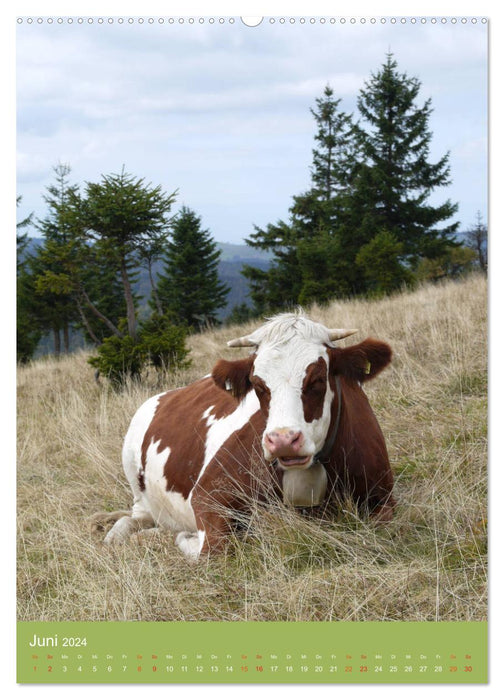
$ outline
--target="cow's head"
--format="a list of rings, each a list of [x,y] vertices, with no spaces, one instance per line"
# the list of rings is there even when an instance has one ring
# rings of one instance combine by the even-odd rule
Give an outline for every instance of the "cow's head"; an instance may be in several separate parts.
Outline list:
[[[366,381],[375,376],[391,361],[391,349],[384,343],[371,339],[347,348],[336,348],[334,342],[357,331],[351,330],[329,329],[298,314],[282,314],[271,319],[252,334],[229,342],[230,347],[253,346],[255,351],[249,357],[233,361],[221,360],[215,365],[212,375],[217,386],[232,393],[239,401],[254,389],[267,422],[261,441],[265,458],[268,462],[276,459],[283,469],[308,469],[316,456],[324,448],[334,412],[338,410],[335,385],[337,375],[360,382]]]

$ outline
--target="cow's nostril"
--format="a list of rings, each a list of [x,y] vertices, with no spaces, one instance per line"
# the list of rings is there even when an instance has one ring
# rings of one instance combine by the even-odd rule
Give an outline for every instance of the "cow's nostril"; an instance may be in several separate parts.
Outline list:
[[[301,442],[302,433],[299,430],[297,433],[293,433],[291,436],[291,446],[295,447],[299,447]]]
[[[266,434],[265,439],[265,441],[268,446],[272,446],[274,445],[273,434],[269,433],[271,434]]]

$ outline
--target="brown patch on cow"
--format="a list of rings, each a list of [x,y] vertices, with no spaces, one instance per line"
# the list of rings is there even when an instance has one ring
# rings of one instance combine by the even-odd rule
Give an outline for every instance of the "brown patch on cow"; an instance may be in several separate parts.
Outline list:
[[[236,408],[236,402],[230,394],[217,391],[213,379],[208,377],[180,390],[172,391],[161,396],[153,418],[144,436],[141,453],[142,465],[145,471],[147,450],[151,444],[157,444],[158,454],[169,447],[171,451],[164,468],[167,490],[175,490],[187,498],[197,479],[204,460],[206,435],[208,430],[207,419],[203,419],[203,413],[212,406],[210,414],[217,419],[232,413]]]
[[[265,419],[261,411],[257,411],[245,425],[234,433],[225,441],[216,455],[210,462],[194,489],[191,500],[195,515],[197,528],[205,531],[205,539],[201,554],[211,553],[221,550],[227,541],[237,512],[245,513],[255,507],[256,503],[273,497],[277,498],[281,497],[282,470],[265,462],[262,451],[261,440],[265,425]]]
[[[260,404],[261,410],[264,416],[267,417],[269,413],[269,409],[271,398],[271,393],[269,388],[266,384],[263,379],[256,375],[251,376],[251,383],[254,390],[258,399]]]
[[[322,416],[324,407],[324,401],[327,385],[327,364],[321,356],[317,361],[308,365],[302,387],[302,397],[304,416],[307,423],[310,423]]]
[[[220,359],[216,364],[212,372],[212,377],[216,385],[220,388],[228,392],[240,402],[251,389],[251,385],[250,376],[252,371],[255,355],[252,355],[246,358],[231,361]]]
[[[360,385],[354,381],[341,376],[342,401],[341,420],[331,456],[326,466],[329,482],[329,490],[350,497],[361,506],[376,517],[377,521],[383,521],[392,517],[395,501],[392,495],[393,483],[393,475],[391,470],[384,437],[367,397]],[[336,397],[332,409],[333,418],[335,413]],[[330,377],[332,387],[334,378]]]
[[[365,382],[373,378],[389,365],[392,358],[392,351],[389,345],[384,342],[369,338],[358,344],[347,348],[328,348],[330,359],[330,373],[337,374],[359,382]]]
[[[379,504],[370,514],[371,519],[378,524],[384,524],[388,523],[392,521],[394,514],[395,499],[389,498],[388,502],[384,504]]]

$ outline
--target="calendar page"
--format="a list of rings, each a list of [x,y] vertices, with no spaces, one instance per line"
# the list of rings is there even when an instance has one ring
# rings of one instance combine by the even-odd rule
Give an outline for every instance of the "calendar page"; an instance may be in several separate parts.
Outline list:
[[[480,16],[105,16],[18,16],[17,21],[17,293],[18,297],[17,680],[19,684],[486,684],[488,680],[487,537],[487,139],[488,19]]]

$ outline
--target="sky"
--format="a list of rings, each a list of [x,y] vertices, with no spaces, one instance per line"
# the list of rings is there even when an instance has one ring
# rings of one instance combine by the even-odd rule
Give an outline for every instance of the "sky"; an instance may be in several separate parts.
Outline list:
[[[35,15],[31,24],[25,16],[17,25],[17,195],[23,198],[17,213],[19,220],[31,212],[41,219],[46,213],[43,195],[54,180],[54,168],[59,162],[71,165],[71,183],[97,182],[104,175],[124,170],[169,193],[178,190],[174,212],[184,205],[194,210],[217,241],[240,243],[258,227],[287,218],[293,196],[309,189],[315,122],[310,111],[328,83],[332,87],[341,109],[358,117],[356,102],[360,91],[392,52],[401,72],[420,80],[422,87],[416,104],[432,99],[430,161],[435,162],[449,150],[452,185],[433,191],[431,203],[440,204],[449,198],[460,205],[455,218],[463,232],[475,224],[478,210],[487,221],[488,25],[480,21],[421,21],[421,17],[370,22],[314,17],[265,16],[259,26],[247,27],[239,17],[210,17],[169,21],[170,17],[126,15],[83,16],[83,21],[38,21]]]

